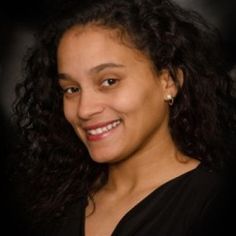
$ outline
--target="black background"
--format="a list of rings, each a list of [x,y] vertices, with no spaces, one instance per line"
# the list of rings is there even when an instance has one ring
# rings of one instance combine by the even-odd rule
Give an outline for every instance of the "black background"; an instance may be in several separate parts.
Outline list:
[[[12,110],[11,106],[15,96],[14,91],[14,87],[17,81],[21,79],[21,62],[26,49],[32,44],[34,31],[43,23],[45,18],[50,15],[56,5],[63,0],[19,1],[1,1],[0,12],[0,100],[0,114],[1,162],[1,194],[2,198],[1,203],[2,207],[1,212],[2,217],[1,221],[3,226],[2,230],[6,230],[5,235],[22,235],[24,234],[21,228],[21,220],[15,207],[15,201],[16,199],[6,178],[5,171],[5,167],[10,151],[17,141],[15,137],[15,131],[14,124],[11,120]],[[236,63],[236,0],[175,0],[179,3],[186,7],[199,11],[210,22],[219,28],[222,34],[223,39],[226,52],[228,56],[228,60],[229,66],[233,67]]]

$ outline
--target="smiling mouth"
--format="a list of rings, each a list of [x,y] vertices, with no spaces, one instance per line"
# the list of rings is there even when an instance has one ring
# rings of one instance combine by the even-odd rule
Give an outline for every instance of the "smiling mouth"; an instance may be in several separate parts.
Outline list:
[[[114,120],[116,121],[111,122],[108,124],[95,128],[91,129],[87,129],[86,131],[87,135],[91,137],[91,136],[95,137],[96,136],[100,136],[106,133],[107,133],[117,127],[121,122],[120,118],[119,120]]]

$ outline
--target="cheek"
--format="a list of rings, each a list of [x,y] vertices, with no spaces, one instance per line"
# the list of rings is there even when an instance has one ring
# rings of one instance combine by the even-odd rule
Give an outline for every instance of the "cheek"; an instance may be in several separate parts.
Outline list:
[[[107,103],[109,107],[110,107],[117,112],[121,114],[126,115],[129,113],[134,111],[138,105],[137,100],[136,98],[135,100],[135,95],[131,95],[130,93],[125,93],[123,92],[116,96],[113,96],[112,99],[106,100],[111,102]]]
[[[147,113],[152,114],[152,113],[157,114],[158,110],[162,110],[165,105],[165,103],[162,95],[158,89],[153,88],[137,87],[139,88],[132,89],[128,89],[124,91],[118,95],[113,97],[111,100],[114,107],[119,111],[125,113],[123,114],[134,113],[143,113],[147,115]]]
[[[76,110],[73,105],[69,103],[64,101],[63,110],[64,111],[64,115],[67,121],[72,125],[75,123],[76,115]]]

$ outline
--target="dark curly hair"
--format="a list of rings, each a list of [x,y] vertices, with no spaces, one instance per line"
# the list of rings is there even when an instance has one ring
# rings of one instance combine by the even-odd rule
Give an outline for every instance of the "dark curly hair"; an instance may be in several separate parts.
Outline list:
[[[86,149],[64,117],[62,101],[63,96],[58,84],[56,53],[58,44],[64,32],[74,25],[84,25],[91,23],[112,29],[118,29],[122,38],[128,37],[136,48],[147,54],[151,59],[157,72],[167,69],[178,86],[177,72],[180,68],[183,72],[184,78],[183,86],[179,86],[179,91],[174,104],[170,109],[170,119],[169,124],[173,140],[180,151],[213,167],[219,168],[232,156],[235,133],[235,101],[232,80],[228,74],[228,68],[223,54],[220,50],[222,47],[217,30],[207,24],[196,12],[183,9],[169,0],[110,0],[82,1],[67,1],[61,8],[37,36],[37,41],[27,57],[24,81],[17,86],[17,95],[18,99],[15,107],[21,140],[17,153],[19,162],[18,171],[18,176],[24,184],[25,202],[30,203],[30,208],[36,222],[49,220],[63,216],[64,208],[83,197],[94,193],[106,183],[108,174],[107,164],[99,164],[92,161]]]

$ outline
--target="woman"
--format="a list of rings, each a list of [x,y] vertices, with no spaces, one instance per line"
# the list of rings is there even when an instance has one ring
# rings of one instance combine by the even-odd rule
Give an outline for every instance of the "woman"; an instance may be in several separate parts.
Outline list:
[[[38,41],[31,53],[27,64],[25,81],[19,86],[19,100],[16,107],[19,125],[23,133],[19,174],[25,182],[24,195],[35,228],[40,228],[49,235],[162,235],[209,235],[214,232],[223,232],[226,206],[225,202],[228,198],[223,170],[232,154],[235,112],[231,107],[234,101],[231,91],[233,86],[225,68],[224,59],[216,50],[219,45],[217,41],[217,32],[211,29],[196,13],[184,10],[169,0],[135,0],[129,1],[97,0],[83,2],[71,1],[62,8],[39,35]]]

